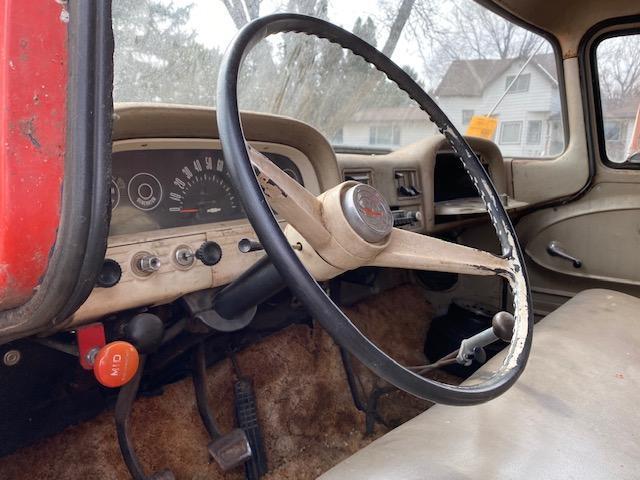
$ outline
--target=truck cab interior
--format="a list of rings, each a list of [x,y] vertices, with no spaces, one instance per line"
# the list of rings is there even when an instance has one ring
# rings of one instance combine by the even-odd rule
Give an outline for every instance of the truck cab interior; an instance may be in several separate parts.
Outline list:
[[[0,83],[0,479],[390,479],[637,478],[640,467],[640,420],[634,409],[640,388],[640,55],[640,5],[634,1],[404,0],[333,2],[326,0],[112,0],[47,2],[0,0],[3,44]]]

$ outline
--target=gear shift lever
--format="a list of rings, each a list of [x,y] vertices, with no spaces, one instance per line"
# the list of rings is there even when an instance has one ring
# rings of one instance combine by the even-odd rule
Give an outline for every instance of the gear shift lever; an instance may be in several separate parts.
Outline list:
[[[509,312],[502,311],[495,314],[492,320],[492,327],[489,328],[471,337],[462,341],[457,355],[456,360],[459,364],[466,366],[470,366],[474,359],[483,362],[487,359],[484,351],[484,347],[499,340],[510,342],[513,334],[515,319]]]

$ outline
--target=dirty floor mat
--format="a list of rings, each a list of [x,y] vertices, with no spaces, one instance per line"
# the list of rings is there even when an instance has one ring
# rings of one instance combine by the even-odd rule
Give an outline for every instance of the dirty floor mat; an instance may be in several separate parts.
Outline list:
[[[243,375],[253,379],[270,471],[266,479],[312,479],[387,431],[388,427],[378,424],[372,436],[364,436],[364,415],[354,407],[337,346],[323,329],[299,325],[289,327],[238,353],[237,360]],[[191,381],[187,379],[166,387],[163,395],[137,400],[132,416],[132,439],[148,475],[163,468],[170,468],[178,479],[244,479],[242,468],[224,475],[208,458],[206,447],[208,438],[198,416]],[[29,479],[58,480],[90,479],[111,480],[129,478],[118,447],[112,413],[108,411],[96,418],[0,460],[0,478],[7,480]],[[422,347],[430,320],[430,309],[422,290],[406,284],[350,308],[347,312],[355,323],[385,350],[406,363],[423,362]],[[233,370],[229,361],[223,361],[208,370],[209,401],[223,432],[233,427]],[[425,410],[430,405],[399,392],[380,400],[381,415],[388,426],[394,426]],[[355,368],[363,393],[375,387],[380,382],[361,366],[356,364]]]

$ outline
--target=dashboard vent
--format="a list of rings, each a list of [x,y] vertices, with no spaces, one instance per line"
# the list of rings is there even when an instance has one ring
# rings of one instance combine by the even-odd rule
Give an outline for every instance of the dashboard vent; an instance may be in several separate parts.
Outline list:
[[[372,185],[372,172],[369,170],[345,170],[343,173],[343,177],[345,181],[354,181],[365,184]]]
[[[395,184],[398,198],[411,198],[420,196],[421,192],[419,189],[418,175],[416,169],[402,169],[400,170],[395,170],[394,173]]]

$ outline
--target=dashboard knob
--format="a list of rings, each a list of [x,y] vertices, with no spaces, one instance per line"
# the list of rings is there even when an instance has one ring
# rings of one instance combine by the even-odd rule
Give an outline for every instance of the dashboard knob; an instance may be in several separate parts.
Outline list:
[[[93,369],[95,377],[102,385],[112,388],[121,387],[130,381],[135,375],[139,366],[139,356],[138,352],[132,344],[124,341],[117,341],[107,344],[92,355]]]
[[[244,238],[239,241],[238,246],[239,252],[246,253],[263,250],[264,248],[259,241],[252,240],[247,238]]]
[[[136,257],[135,265],[140,273],[145,274],[150,274],[155,272],[159,270],[161,266],[161,262],[158,256],[151,254],[143,254],[137,258]]]
[[[204,265],[211,266],[215,265],[221,260],[222,254],[222,250],[220,246],[216,242],[210,241],[206,241],[198,248],[195,254],[196,258],[200,260]]]
[[[122,274],[122,270],[118,262],[112,259],[105,259],[96,280],[96,287],[109,288],[114,286],[120,281]]]

